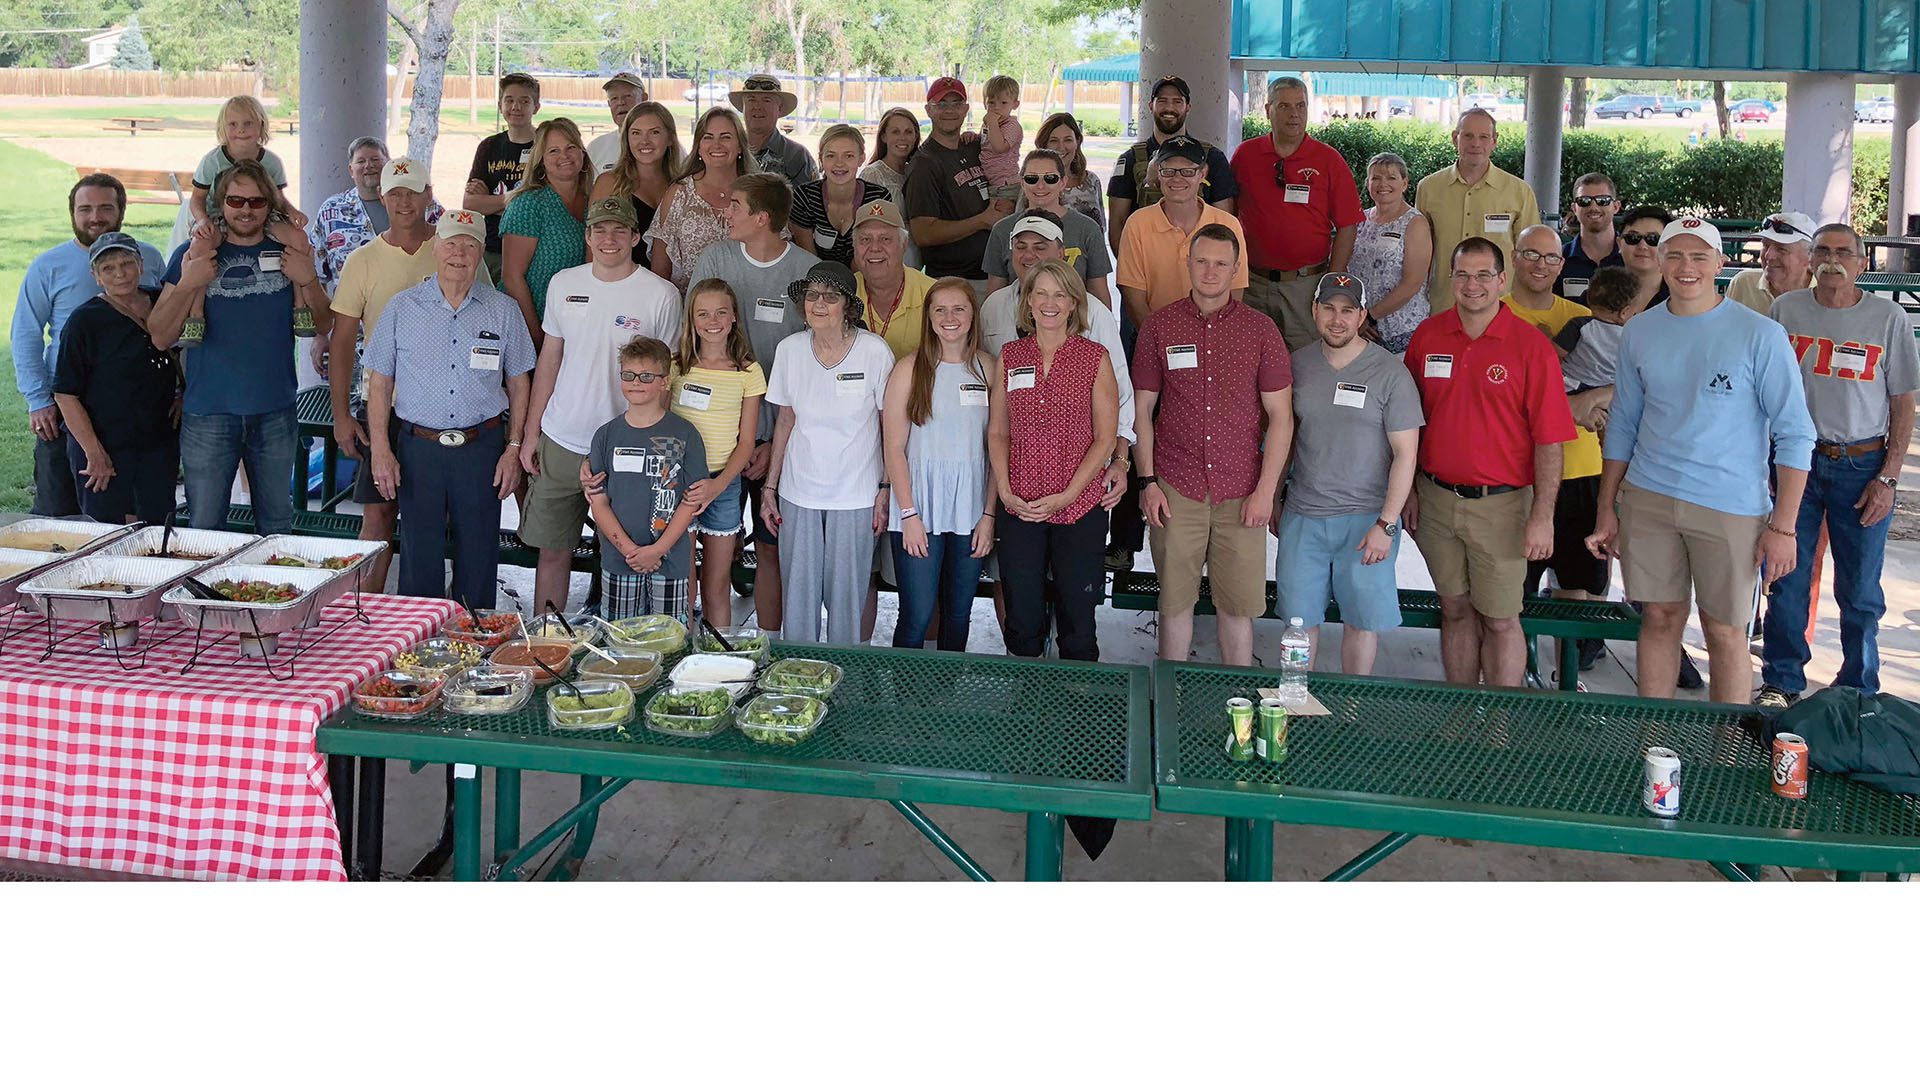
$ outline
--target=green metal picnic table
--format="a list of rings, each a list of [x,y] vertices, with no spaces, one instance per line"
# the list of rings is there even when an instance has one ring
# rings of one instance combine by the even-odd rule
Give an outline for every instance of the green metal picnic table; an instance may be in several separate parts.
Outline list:
[[[1786,800],[1770,793],[1768,756],[1741,722],[1758,716],[1753,708],[1601,695],[1500,691],[1403,680],[1314,675],[1310,689],[1332,715],[1295,718],[1288,734],[1289,757],[1280,764],[1228,761],[1225,701],[1278,679],[1274,672],[1162,661],[1155,666],[1155,772],[1158,809],[1227,818],[1226,864],[1229,880],[1271,879],[1274,822],[1388,830],[1386,838],[1328,876],[1329,881],[1355,878],[1418,835],[1707,861],[1729,879],[1751,880],[1760,864],[1826,869],[1852,880],[1864,872],[1903,876],[1920,869],[1920,800],[1890,794],[1843,778],[1815,774],[1808,799]],[[1654,744],[1677,749],[1683,761],[1681,812],[1674,820],[1655,817],[1641,808],[1644,749]]]
[[[771,747],[754,742],[731,728],[703,740],[653,733],[637,714],[623,729],[597,732],[550,731],[541,693],[519,713],[492,717],[453,716],[438,711],[416,722],[375,721],[345,711],[320,727],[318,745],[323,753],[454,765],[455,878],[481,879],[480,768],[496,769],[495,856],[484,877],[513,877],[571,831],[575,836],[557,876],[570,876],[590,848],[601,804],[633,779],[884,800],[892,805],[972,879],[991,880],[986,871],[919,809],[918,802],[990,808],[1026,815],[1025,869],[1028,880],[1060,879],[1066,814],[1144,821],[1151,814],[1149,673],[1146,667],[862,647],[829,647],[775,642],[774,654],[829,660],[846,671],[825,718],[810,739],[792,747]],[[579,775],[582,801],[525,844],[520,841],[520,775],[523,770]]]

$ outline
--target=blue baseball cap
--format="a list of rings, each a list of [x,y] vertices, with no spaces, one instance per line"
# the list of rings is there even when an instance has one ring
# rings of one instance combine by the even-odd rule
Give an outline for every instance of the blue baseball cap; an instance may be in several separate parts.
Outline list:
[[[137,240],[122,231],[110,231],[96,238],[88,248],[89,260],[90,265],[112,251],[122,250],[132,253],[137,257],[141,254]]]

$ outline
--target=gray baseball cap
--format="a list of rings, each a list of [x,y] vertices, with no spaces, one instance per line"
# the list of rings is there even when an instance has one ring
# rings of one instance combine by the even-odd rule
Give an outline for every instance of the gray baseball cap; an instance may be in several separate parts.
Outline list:
[[[138,243],[132,236],[120,231],[110,231],[96,238],[88,248],[89,260],[90,265],[109,253],[117,250],[130,252],[137,257],[141,254]]]

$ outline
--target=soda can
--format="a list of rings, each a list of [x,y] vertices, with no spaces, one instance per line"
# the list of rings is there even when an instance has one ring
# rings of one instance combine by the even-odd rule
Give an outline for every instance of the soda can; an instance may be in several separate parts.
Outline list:
[[[303,306],[295,309],[293,316],[293,333],[296,338],[311,338],[316,336],[317,329],[314,314],[310,308]]]
[[[1676,817],[1680,811],[1681,789],[1681,760],[1676,751],[1658,746],[1647,749],[1644,756],[1645,778],[1643,793],[1643,805],[1647,811],[1662,817]]]
[[[1262,759],[1274,763],[1284,762],[1288,755],[1287,739],[1289,718],[1284,703],[1278,699],[1263,698],[1258,705],[1258,726],[1254,741],[1256,754]]]
[[[1227,711],[1230,722],[1231,732],[1226,748],[1229,759],[1236,761],[1248,761],[1254,759],[1256,752],[1254,742],[1255,708],[1251,700],[1241,697],[1234,697],[1227,701]]]
[[[1771,788],[1774,794],[1787,799],[1803,799],[1807,797],[1809,786],[1809,751],[1805,739],[1793,733],[1782,732],[1775,736],[1772,745]]]

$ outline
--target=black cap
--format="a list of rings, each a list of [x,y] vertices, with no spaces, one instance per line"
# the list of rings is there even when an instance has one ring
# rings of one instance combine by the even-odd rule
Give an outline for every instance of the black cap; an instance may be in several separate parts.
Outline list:
[[[790,283],[788,293],[789,300],[797,306],[803,306],[809,285],[819,284],[829,287],[844,295],[847,305],[847,318],[850,323],[857,323],[863,318],[864,306],[858,298],[858,285],[853,271],[846,265],[830,260],[824,260],[813,265],[805,276]]]
[[[1176,75],[1165,75],[1154,82],[1148,96],[1149,101],[1158,96],[1163,88],[1170,86],[1178,90],[1183,100],[1191,102],[1191,93],[1188,83],[1182,78]]]
[[[1208,152],[1206,144],[1195,138],[1181,134],[1161,143],[1153,158],[1155,163],[1163,162],[1174,158],[1181,158],[1196,164],[1204,166],[1208,164]]]

